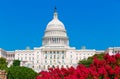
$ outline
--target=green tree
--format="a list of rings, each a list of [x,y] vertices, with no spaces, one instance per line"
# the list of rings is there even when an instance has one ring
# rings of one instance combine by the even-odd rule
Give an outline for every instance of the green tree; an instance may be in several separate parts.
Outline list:
[[[100,60],[103,60],[104,59],[104,55],[106,54],[103,53],[101,54],[96,54],[92,57],[96,57]]]
[[[8,68],[8,72],[7,77],[9,79],[36,79],[37,73],[33,70],[30,68],[17,66],[10,66],[12,67]]]
[[[1,57],[0,60],[0,70],[6,70],[7,68],[7,64],[6,59]]]
[[[20,66],[20,60],[14,60],[13,62],[13,66]]]
[[[94,57],[97,57],[99,60],[103,60],[103,58],[105,54],[95,54],[94,56],[90,57],[89,56],[87,60],[82,60],[78,62],[78,64],[82,64],[86,66],[87,67],[91,66],[89,65],[92,64]]]

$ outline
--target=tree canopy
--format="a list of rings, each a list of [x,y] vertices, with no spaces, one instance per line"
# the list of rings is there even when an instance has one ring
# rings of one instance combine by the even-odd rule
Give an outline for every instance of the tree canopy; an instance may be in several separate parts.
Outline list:
[[[20,60],[14,60],[13,62],[13,66],[20,66]]]
[[[17,66],[10,66],[12,67],[8,68],[8,79],[35,79],[37,75],[37,73],[33,70],[30,68]]]
[[[7,64],[6,59],[1,57],[0,60],[0,70],[6,70],[7,68]]]
[[[86,66],[87,67],[91,66],[89,65],[92,64],[94,57],[96,57],[100,60],[101,60],[105,59],[103,58],[105,54],[95,54],[94,56],[90,57],[89,56],[87,60],[82,60],[78,62],[78,64],[82,64]]]

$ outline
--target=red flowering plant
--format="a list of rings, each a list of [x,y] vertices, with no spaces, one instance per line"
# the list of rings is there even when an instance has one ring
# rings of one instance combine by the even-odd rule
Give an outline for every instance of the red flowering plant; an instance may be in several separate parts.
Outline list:
[[[89,67],[87,67],[81,64],[76,67],[77,68],[72,67],[68,68],[60,68],[62,69],[56,68],[50,68],[49,71],[43,71],[38,74],[40,75],[35,78],[40,79],[120,79],[120,54],[113,55],[111,56],[107,54],[106,54],[103,59],[104,60],[101,60],[96,57],[94,57],[92,64],[91,63]]]

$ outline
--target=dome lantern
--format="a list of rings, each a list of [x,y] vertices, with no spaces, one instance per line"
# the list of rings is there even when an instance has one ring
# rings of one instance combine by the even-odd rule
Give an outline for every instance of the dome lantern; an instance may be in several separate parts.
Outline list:
[[[57,9],[55,6],[54,13],[54,17],[52,18],[57,19],[58,18]]]

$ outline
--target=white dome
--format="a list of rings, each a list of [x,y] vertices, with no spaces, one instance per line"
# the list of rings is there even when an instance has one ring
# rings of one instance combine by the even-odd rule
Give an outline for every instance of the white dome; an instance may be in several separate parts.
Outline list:
[[[64,25],[58,18],[57,12],[55,12],[54,15],[53,20],[49,22],[47,26],[46,31],[56,30],[60,30],[65,31],[65,29]]]
[[[51,21],[47,24],[47,28],[46,28],[44,37],[43,38],[43,43],[42,41],[43,46],[65,46],[69,45],[69,41],[68,38],[64,25],[58,18],[57,12],[55,10],[54,15],[52,21]]]

